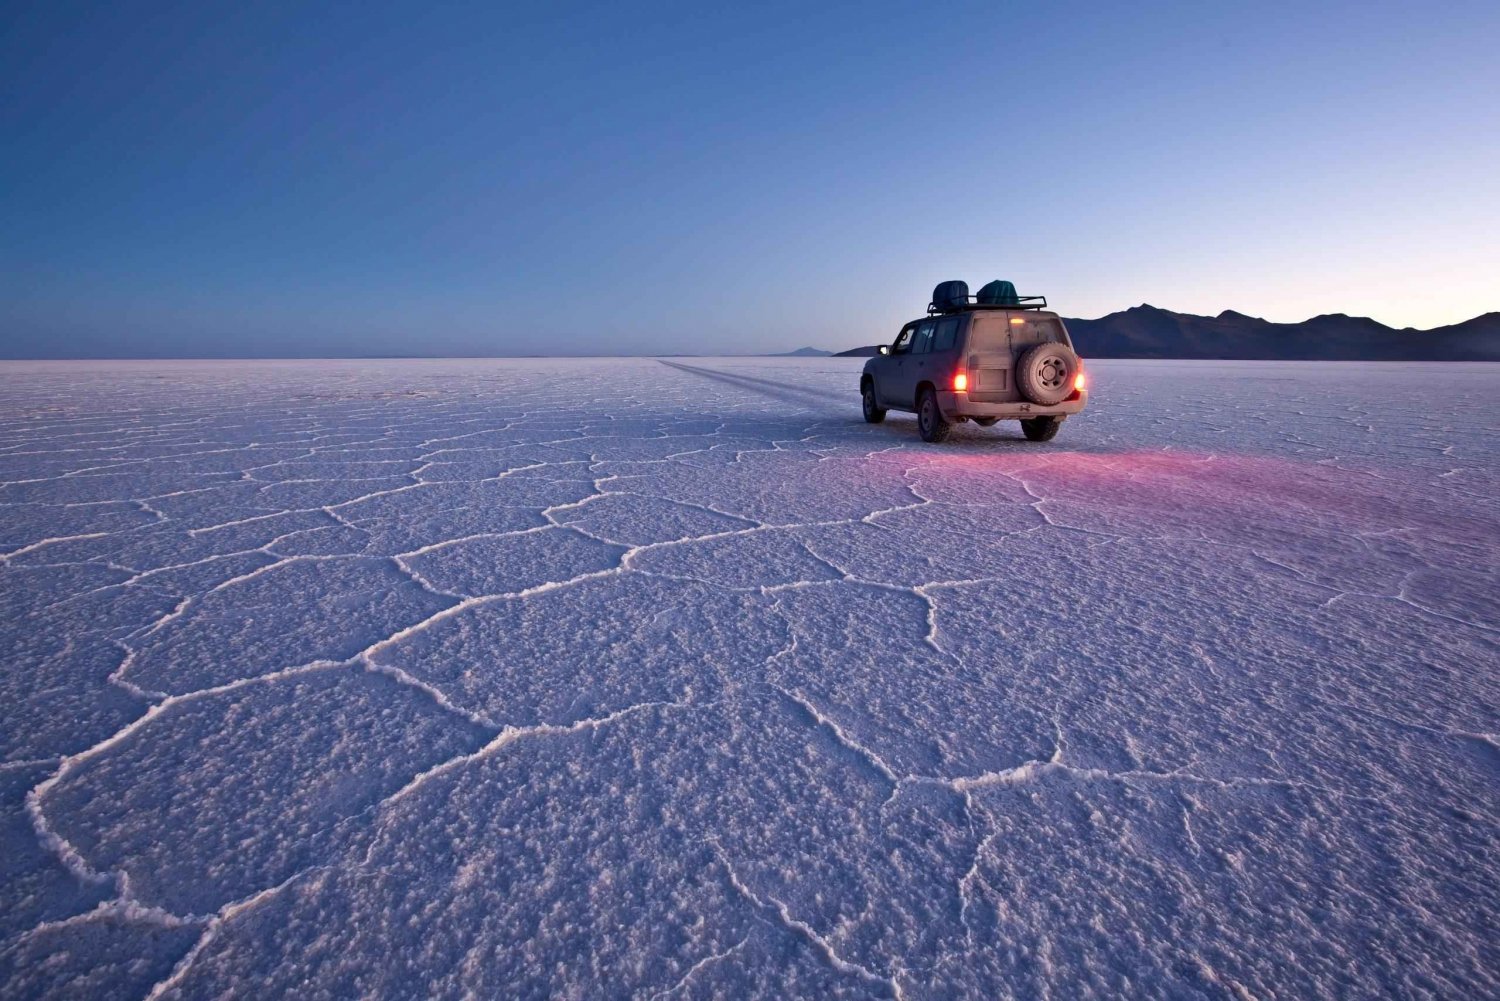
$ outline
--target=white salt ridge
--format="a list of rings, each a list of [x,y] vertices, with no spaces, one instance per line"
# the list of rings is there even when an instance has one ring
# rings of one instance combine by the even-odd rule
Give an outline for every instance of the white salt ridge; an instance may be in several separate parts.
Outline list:
[[[1497,367],[1095,362],[1095,402],[1048,446],[964,426],[945,447],[923,446],[907,416],[865,426],[854,393],[858,360],[710,360],[0,365],[1,604],[10,662],[0,680],[0,773],[7,791],[0,981],[6,996],[206,997],[219,995],[776,997],[1481,996],[1500,994],[1493,936],[1500,890],[1497,424]]]

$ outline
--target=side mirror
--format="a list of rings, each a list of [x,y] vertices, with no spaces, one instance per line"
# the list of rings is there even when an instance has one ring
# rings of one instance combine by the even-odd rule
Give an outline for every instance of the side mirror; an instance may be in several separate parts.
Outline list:
[[[883,356],[891,354],[891,349],[889,345],[883,344],[879,346],[879,354]]]

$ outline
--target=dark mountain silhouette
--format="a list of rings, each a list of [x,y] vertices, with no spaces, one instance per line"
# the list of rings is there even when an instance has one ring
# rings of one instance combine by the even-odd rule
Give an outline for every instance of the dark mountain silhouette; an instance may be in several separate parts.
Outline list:
[[[786,352],[774,353],[767,356],[774,357],[828,357],[834,353],[826,350],[810,347],[804,347]]]
[[[1461,323],[1425,330],[1392,328],[1366,317],[1327,313],[1299,323],[1275,323],[1227,309],[1215,317],[1178,313],[1146,304],[1094,319],[1064,319],[1079,354],[1086,358],[1156,358],[1435,361],[1500,361],[1500,312],[1491,312]]]
[[[879,345],[858,347],[834,353],[834,357],[869,357],[878,355],[879,351]]]

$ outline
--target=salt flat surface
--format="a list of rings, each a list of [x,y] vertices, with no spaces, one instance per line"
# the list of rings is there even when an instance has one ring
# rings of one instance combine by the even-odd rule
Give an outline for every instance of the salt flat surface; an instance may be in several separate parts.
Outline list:
[[[906,415],[872,427],[859,420],[856,360],[686,359],[428,362],[7,364],[0,367],[0,572],[5,662],[0,671],[0,994],[6,997],[1226,997],[1500,996],[1499,366],[1118,362],[1093,364],[1094,403],[1046,446],[1024,442],[1013,423],[924,446]]]

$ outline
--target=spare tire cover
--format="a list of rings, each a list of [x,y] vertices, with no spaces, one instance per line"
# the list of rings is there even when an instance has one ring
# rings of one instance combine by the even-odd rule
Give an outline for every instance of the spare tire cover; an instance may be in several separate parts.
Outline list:
[[[1032,347],[1023,352],[1017,364],[1016,385],[1022,395],[1031,402],[1048,406],[1060,403],[1073,393],[1075,377],[1080,367],[1079,359],[1071,349],[1061,343],[1043,343]]]

